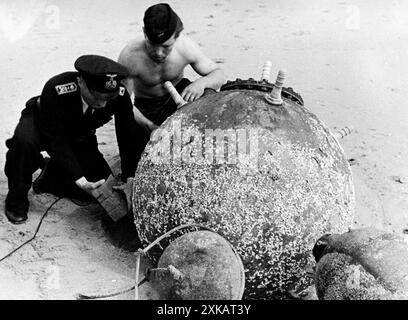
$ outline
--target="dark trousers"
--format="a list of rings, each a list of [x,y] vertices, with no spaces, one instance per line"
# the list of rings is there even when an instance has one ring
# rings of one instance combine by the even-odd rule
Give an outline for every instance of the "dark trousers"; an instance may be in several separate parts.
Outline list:
[[[21,117],[12,138],[8,139],[6,143],[8,150],[6,154],[6,161],[4,170],[8,180],[8,193],[6,199],[6,206],[7,210],[27,210],[29,205],[28,197],[27,196],[32,184],[32,175],[42,164],[43,158],[40,152],[47,149],[38,129],[36,119],[38,112],[36,104],[37,97],[31,99],[26,103],[26,107],[22,112]],[[74,146],[75,153],[88,181],[96,181],[100,179],[106,179],[112,171],[97,147],[96,138],[90,142]],[[48,192],[61,196],[70,196],[75,197],[85,193],[75,185],[75,182],[71,180],[51,157],[46,173],[43,180]]]
[[[134,104],[142,113],[145,117],[152,121],[155,124],[159,126],[169,117],[175,112],[177,111],[177,107],[170,95],[167,95],[163,97],[151,98],[139,98],[135,97]],[[151,132],[145,131],[147,130],[137,124],[136,124],[132,135],[138,142],[134,149],[135,157],[137,164],[146,146],[150,139]],[[191,81],[183,77],[175,87],[177,91],[181,94],[184,89],[191,83]]]

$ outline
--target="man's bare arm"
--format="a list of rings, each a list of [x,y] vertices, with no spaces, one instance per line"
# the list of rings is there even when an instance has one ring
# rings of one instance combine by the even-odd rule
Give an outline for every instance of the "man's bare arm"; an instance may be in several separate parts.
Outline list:
[[[133,103],[134,95],[134,77],[137,75],[135,71],[136,66],[132,65],[134,62],[131,56],[131,48],[130,50],[131,45],[129,45],[123,49],[118,58],[118,62],[127,68],[130,74],[131,75],[122,81],[128,92],[131,97]],[[135,106],[133,106],[133,111],[134,117],[136,122],[147,131],[150,132],[156,129],[158,126],[156,125],[142,114],[139,109]]]
[[[123,78],[122,83],[125,87],[128,92],[130,97],[132,97],[131,98],[133,102],[134,94],[134,86],[133,79],[130,77],[128,77],[124,79]]]
[[[225,75],[221,68],[218,67],[216,63],[209,58],[204,55],[198,56],[196,61],[191,64],[192,68],[200,75],[203,77],[196,79],[203,82],[206,88],[211,88],[217,90],[224,84],[225,80]]]
[[[224,73],[217,65],[217,64],[205,55],[196,43],[187,37],[185,37],[185,41],[184,45],[185,55],[193,69],[198,73],[201,77],[185,88],[185,89],[181,95],[187,101],[193,101],[198,98],[203,94],[205,88],[210,88],[218,90],[225,81],[225,77]]]
[[[154,130],[158,128],[159,127],[150,120],[143,115],[139,109],[135,106],[134,105],[133,110],[135,120],[138,124],[148,132],[152,132]]]

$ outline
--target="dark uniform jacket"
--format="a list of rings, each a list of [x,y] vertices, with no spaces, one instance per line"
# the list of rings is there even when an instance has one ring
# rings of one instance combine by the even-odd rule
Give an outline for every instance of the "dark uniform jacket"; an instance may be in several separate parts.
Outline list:
[[[136,142],[131,133],[135,123],[132,104],[128,93],[125,88],[121,85],[118,97],[107,102],[106,107],[99,109],[95,109],[89,118],[84,116],[83,105],[77,80],[78,72],[66,72],[53,77],[45,84],[40,98],[38,118],[38,127],[45,145],[45,150],[74,181],[85,175],[75,156],[75,148],[97,148],[96,129],[102,126],[111,120],[115,114],[116,133],[120,156],[121,156],[122,177],[123,181],[128,177],[133,177],[137,165],[132,152],[133,147]],[[121,126],[116,124],[119,117]]]

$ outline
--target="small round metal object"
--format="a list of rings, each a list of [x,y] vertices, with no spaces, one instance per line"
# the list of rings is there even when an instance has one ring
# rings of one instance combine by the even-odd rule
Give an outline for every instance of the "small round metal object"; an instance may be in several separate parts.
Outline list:
[[[215,232],[207,231],[195,231],[183,235],[172,242],[164,251],[158,262],[157,270],[164,270],[168,269],[173,276],[167,277],[158,277],[159,281],[152,281],[160,299],[167,300],[191,300],[236,300],[242,298],[245,285],[244,267],[238,254],[229,242]],[[174,278],[174,274],[182,275]]]

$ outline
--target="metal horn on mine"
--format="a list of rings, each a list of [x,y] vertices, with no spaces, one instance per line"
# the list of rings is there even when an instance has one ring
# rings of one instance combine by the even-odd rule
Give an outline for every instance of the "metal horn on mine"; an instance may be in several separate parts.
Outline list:
[[[164,86],[168,91],[175,103],[176,103],[178,109],[179,108],[183,106],[183,105],[187,103],[181,96],[177,91],[173,84],[169,81],[164,82]]]
[[[265,81],[269,82],[270,78],[271,66],[272,66],[271,61],[266,61],[263,66],[261,78],[261,81]]]
[[[343,128],[339,130],[334,134],[336,138],[338,140],[343,138],[349,135],[354,131],[354,127],[350,125],[351,126],[346,126]]]
[[[269,103],[273,105],[280,105],[284,102],[283,101],[281,97],[281,93],[286,74],[285,70],[279,70],[273,89],[271,93],[265,96],[265,100]]]

